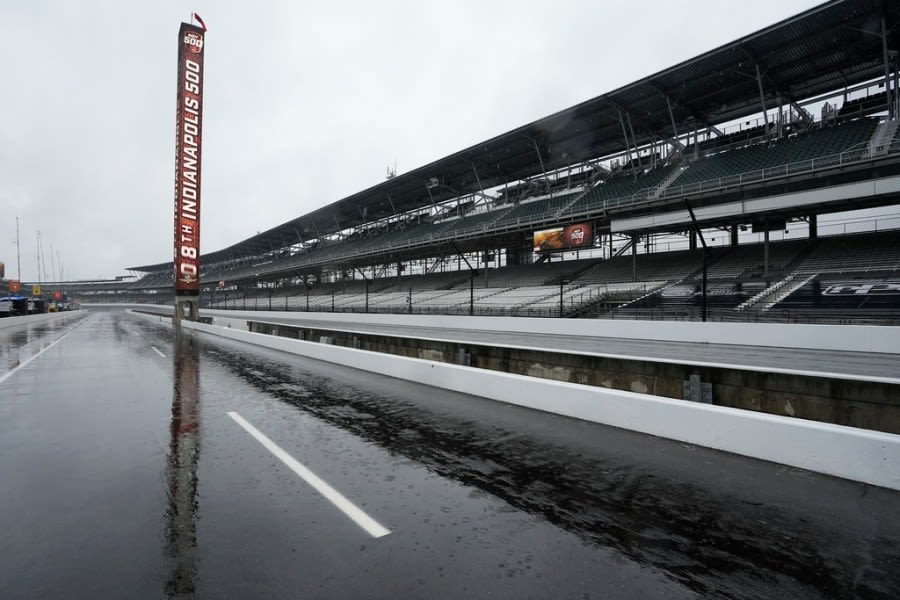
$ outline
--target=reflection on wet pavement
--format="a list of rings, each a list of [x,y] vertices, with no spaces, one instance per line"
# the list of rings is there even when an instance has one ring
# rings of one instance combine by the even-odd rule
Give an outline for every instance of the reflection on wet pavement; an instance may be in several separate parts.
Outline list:
[[[494,420],[471,418],[462,411],[431,410],[425,402],[418,404],[375,393],[226,346],[203,343],[203,352],[254,386],[326,422],[423,465],[434,472],[500,498],[516,509],[537,515],[599,547],[609,547],[642,564],[652,565],[701,596],[723,598],[770,598],[774,589],[785,596],[900,598],[900,520],[892,507],[896,493],[797,471],[790,481],[779,467],[618,430],[559,419],[556,426],[593,433],[597,439],[567,444],[541,432],[504,425],[502,417]],[[635,446],[634,454],[692,455],[698,465],[669,470],[664,461],[608,451],[617,446]],[[730,485],[733,469],[747,481],[757,472],[766,474],[757,488],[745,490]],[[823,496],[838,494],[833,507]],[[538,419],[555,419],[543,414]]]
[[[200,454],[200,430],[198,353],[190,338],[182,338],[175,341],[173,361],[174,369],[169,448],[166,467],[168,506],[166,512],[165,538],[166,542],[165,554],[170,566],[170,575],[165,584],[165,595],[170,598],[181,597],[194,594],[197,576],[197,546],[196,529],[198,508],[197,491],[197,470]]]
[[[0,330],[0,376],[19,366],[59,337],[61,333],[73,327],[73,321],[66,321],[42,321],[29,324],[22,323],[24,328],[15,327],[8,330]],[[7,317],[7,319],[18,319],[18,317]]]

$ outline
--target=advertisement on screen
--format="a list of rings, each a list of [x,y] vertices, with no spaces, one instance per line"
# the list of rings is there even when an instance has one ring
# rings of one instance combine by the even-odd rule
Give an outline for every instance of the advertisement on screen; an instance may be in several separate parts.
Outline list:
[[[533,247],[535,252],[548,252],[587,248],[593,246],[593,232],[591,223],[580,223],[561,227],[536,231],[533,237]]]

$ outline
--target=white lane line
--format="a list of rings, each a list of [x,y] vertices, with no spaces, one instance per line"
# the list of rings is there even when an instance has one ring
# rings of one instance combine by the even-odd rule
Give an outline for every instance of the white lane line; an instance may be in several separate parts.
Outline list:
[[[131,333],[136,336],[137,336],[141,335],[136,331],[132,330]]]
[[[151,345],[150,348],[157,353],[160,357],[165,358],[167,356],[154,346]]]
[[[60,337],[18,365],[10,371],[0,377],[0,385],[2,383],[45,352],[60,342],[71,334],[74,330],[74,328]]]
[[[341,494],[282,449],[237,413],[230,410],[227,414],[245,430],[305,481],[330,501],[347,516],[374,538],[380,538],[391,532],[370,517]]]

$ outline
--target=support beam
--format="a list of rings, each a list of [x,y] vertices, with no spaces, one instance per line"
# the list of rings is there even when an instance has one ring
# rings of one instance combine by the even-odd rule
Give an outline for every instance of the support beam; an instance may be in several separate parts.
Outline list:
[[[626,114],[626,118],[629,130],[631,137],[632,144],[635,148],[635,152],[637,155],[637,144],[631,117],[630,113]]]
[[[664,95],[667,105],[669,115],[674,137],[677,141],[679,133],[678,132],[670,99],[669,99],[668,95]],[[680,147],[679,150],[683,149],[683,147]]]
[[[761,72],[758,64],[755,65],[756,79],[760,98],[761,108],[763,113],[765,128],[765,137],[769,138],[769,125],[766,107],[764,91]]]
[[[632,159],[631,152],[631,147],[627,133],[623,116],[621,111],[619,111],[618,114],[626,149],[626,158],[628,163],[630,163]]]
[[[633,115],[634,121],[638,123],[638,125],[650,133],[660,136],[661,139],[673,147],[675,150],[680,151],[683,149],[683,145],[677,138],[677,136],[674,138],[663,135],[638,115]],[[603,97],[604,101],[611,107],[627,115],[632,115],[631,111],[628,110],[622,106],[606,97]],[[660,91],[661,96],[662,96],[668,100],[667,96]]]
[[[639,236],[635,233],[632,237],[631,249],[632,257],[632,281],[637,282],[637,248],[639,241]]]
[[[480,192],[481,192],[482,197],[486,196],[484,192],[482,184],[476,166],[474,162],[470,161],[470,163]]]
[[[802,123],[807,124],[814,120],[813,119],[812,115],[803,107],[798,104],[795,99],[789,97],[789,105],[800,115],[802,115]]]
[[[542,173],[545,181],[547,180],[547,173],[539,147],[538,147],[536,139],[530,138],[533,144],[536,153],[538,157],[541,168]]]
[[[369,289],[371,281],[361,269],[357,267],[354,267],[357,272],[362,276],[365,281],[365,313],[369,313]],[[374,272],[374,265],[373,270]]]
[[[706,127],[707,131],[710,131],[714,133],[719,137],[723,137],[725,134],[713,124],[706,122],[704,122],[704,126]]]
[[[701,310],[701,315],[703,323],[707,321],[707,296],[709,249],[695,216],[693,209],[686,198],[684,201],[690,216],[694,229],[700,240],[703,247],[702,270]]]
[[[892,92],[890,83],[890,71],[887,41],[887,32],[885,19],[883,15],[880,20],[884,69],[884,82],[886,97],[886,102],[889,119],[895,118],[894,107],[892,100]]]
[[[454,241],[450,241],[450,244],[457,254],[458,258],[465,262],[470,272],[470,301],[469,312],[470,316],[474,315],[474,280],[478,273],[477,269],[473,268],[469,261],[458,247]]]

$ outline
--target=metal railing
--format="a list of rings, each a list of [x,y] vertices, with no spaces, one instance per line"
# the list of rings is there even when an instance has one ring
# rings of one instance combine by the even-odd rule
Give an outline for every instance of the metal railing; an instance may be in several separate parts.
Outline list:
[[[825,310],[809,308],[776,309],[764,312],[746,311],[739,312],[729,308],[709,308],[706,320],[717,322],[827,324],[900,326],[900,309],[846,310]],[[523,307],[476,306],[471,314],[468,305],[442,306],[415,306],[411,309],[395,306],[369,306],[368,314],[466,315],[497,317],[509,317],[564,318],[577,312],[579,307],[576,302],[567,302],[563,312],[557,306]],[[702,321],[701,308],[689,306],[651,308],[631,308],[597,313],[593,318],[617,320]],[[227,303],[212,303],[203,307],[224,310],[254,311],[265,312],[269,310],[264,302],[250,298],[236,298]],[[364,313],[361,306],[351,306],[311,305],[308,310],[303,307],[285,307],[275,304],[271,310],[293,312]]]

